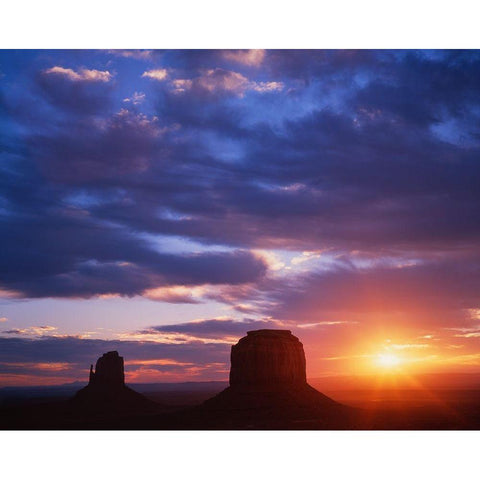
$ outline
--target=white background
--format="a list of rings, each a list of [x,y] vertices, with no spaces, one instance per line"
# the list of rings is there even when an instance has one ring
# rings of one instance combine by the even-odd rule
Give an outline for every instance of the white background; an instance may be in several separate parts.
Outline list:
[[[0,476],[5,479],[181,479],[185,478],[260,479],[407,479],[479,479],[478,456],[479,432],[0,432]],[[249,0],[239,2],[210,0],[157,2],[67,1],[4,1],[0,11],[0,48],[479,48],[478,16],[467,1],[446,2],[340,1],[325,3],[301,0],[292,2]]]

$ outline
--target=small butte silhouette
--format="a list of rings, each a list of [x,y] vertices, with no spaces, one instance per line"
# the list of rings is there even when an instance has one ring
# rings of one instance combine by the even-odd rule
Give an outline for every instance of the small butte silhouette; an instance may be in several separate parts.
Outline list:
[[[93,365],[90,366],[89,382],[87,386],[78,391],[74,398],[72,399],[72,403],[75,407],[93,411],[122,411],[136,409],[154,408],[154,403],[132,389],[125,385],[124,364],[124,359],[119,355],[117,351],[111,351],[102,355],[96,362],[95,371],[93,371]]]

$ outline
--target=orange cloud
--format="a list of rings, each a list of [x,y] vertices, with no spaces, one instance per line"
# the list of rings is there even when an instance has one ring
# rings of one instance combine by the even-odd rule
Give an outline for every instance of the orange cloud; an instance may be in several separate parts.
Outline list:
[[[126,360],[124,364],[129,365],[154,366],[176,365],[181,366],[187,366],[194,365],[193,363],[185,362],[181,362],[171,359],[164,358],[160,359],[136,360]]]
[[[205,292],[205,288],[201,286],[195,287],[189,287],[178,285],[180,286],[162,287],[149,289],[144,292],[143,296],[155,300],[170,303],[190,303],[192,304],[201,303],[201,297]]]
[[[229,368],[223,363],[208,363],[203,365],[188,364],[179,370],[167,370],[161,371],[155,368],[141,367],[132,371],[126,371],[125,375],[127,383],[140,382],[151,382],[166,381],[171,382],[198,381],[203,379],[203,375],[207,374],[210,378],[212,377],[223,380],[228,377]]]
[[[0,298],[20,298],[21,296],[21,294],[12,290],[5,290],[7,289],[0,288]]]
[[[72,368],[73,364],[66,362],[5,362],[1,362],[0,366],[4,367],[17,368],[26,368],[34,370],[49,371],[61,371],[68,370]]]
[[[50,335],[57,330],[57,327],[50,326],[34,326],[23,328],[15,328],[1,332],[5,334],[22,335],[33,335],[35,336]]]
[[[65,383],[66,379],[64,376],[44,376],[38,375],[20,374],[14,373],[16,374],[2,374],[1,376],[2,386],[33,386],[38,385],[47,386],[60,385]],[[75,378],[68,378],[68,381],[81,380],[81,378]]]

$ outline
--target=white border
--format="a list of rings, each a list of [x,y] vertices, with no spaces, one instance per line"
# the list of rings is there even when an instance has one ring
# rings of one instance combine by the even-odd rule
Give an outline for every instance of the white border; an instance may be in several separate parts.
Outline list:
[[[241,480],[250,479],[300,479],[319,478],[331,480],[340,479],[387,479],[392,480],[457,478],[466,480],[479,478],[477,464],[479,432],[221,432],[174,432],[1,432],[2,478],[72,479],[147,479],[151,478],[170,479],[184,478]]]
[[[462,1],[439,3],[408,0],[402,2],[372,1],[340,1],[324,3],[303,0],[292,2],[249,0],[238,2],[215,0],[167,2],[128,2],[89,0],[70,2],[62,0],[4,2],[1,9],[0,48],[476,48],[480,47],[478,17],[473,10],[473,2]],[[254,479],[305,479],[318,477],[328,479],[407,479],[478,478],[477,456],[480,432],[50,432],[0,432],[0,449],[2,461],[2,478],[73,479],[191,478]]]
[[[67,2],[63,0],[19,0],[3,2],[1,9],[0,48],[471,48],[480,47],[475,2],[464,0],[449,2],[410,0],[399,1],[371,0],[332,0],[328,1],[298,0],[292,2],[265,0],[244,0],[233,2],[222,0],[185,0],[177,2],[137,0],[133,2],[121,2],[110,0],[83,0],[79,2]]]

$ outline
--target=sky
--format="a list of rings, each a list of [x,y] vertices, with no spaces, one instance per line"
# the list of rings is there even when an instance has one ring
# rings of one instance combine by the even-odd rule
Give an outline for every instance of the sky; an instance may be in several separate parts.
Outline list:
[[[373,374],[382,372],[435,373],[480,373],[480,51],[292,50],[58,50],[0,50],[0,385],[47,385],[86,380],[90,364],[107,351],[116,350],[125,358],[127,382],[227,380],[230,347],[249,330],[273,328],[289,329],[304,343],[308,377]]]

